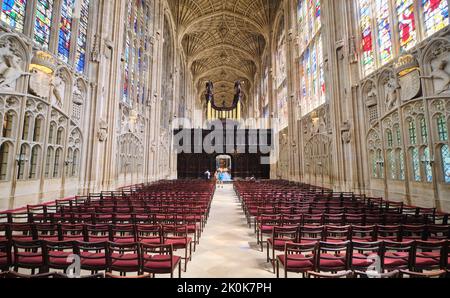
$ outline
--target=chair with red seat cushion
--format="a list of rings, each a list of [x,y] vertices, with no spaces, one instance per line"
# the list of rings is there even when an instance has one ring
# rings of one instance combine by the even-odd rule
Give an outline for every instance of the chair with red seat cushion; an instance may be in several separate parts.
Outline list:
[[[350,263],[350,269],[356,271],[366,271],[369,269],[375,269],[376,271],[381,273],[381,259],[383,246],[381,241],[369,242],[365,242],[352,241],[352,259]]]
[[[111,229],[110,236],[112,242],[119,243],[132,243],[136,242],[136,235],[135,226],[131,224],[113,224],[115,225],[111,225]]]
[[[110,232],[111,230],[111,225],[109,224],[86,224],[85,226],[84,237],[86,242],[107,242],[111,240]]]
[[[142,243],[149,244],[162,244],[162,229],[161,225],[147,224],[137,224],[136,227],[136,233],[137,241]]]
[[[141,263],[141,272],[145,273],[149,273],[153,275],[158,274],[170,274],[171,278],[173,277],[173,273],[178,266],[178,277],[181,278],[181,258],[173,254],[173,245],[154,245],[150,244],[140,243]]]
[[[12,264],[11,246],[9,241],[5,240],[0,240],[0,271],[8,271]]]
[[[350,226],[338,226],[326,225],[325,228],[324,241],[329,242],[341,242],[345,241],[350,240],[351,236],[351,233]]]
[[[65,223],[61,223],[59,226],[59,237],[60,241],[77,241],[84,242],[85,240],[85,226],[82,224]]]
[[[447,255],[446,257],[447,243],[445,240],[441,241],[422,241],[418,240],[414,242],[414,250],[411,268],[412,266],[413,271],[420,272],[424,270],[430,270],[441,269],[446,270]]]
[[[139,276],[141,268],[140,262],[139,245],[138,243],[120,243],[108,242],[108,251],[107,253],[108,267],[107,271],[109,272],[116,271],[121,273],[119,274],[125,276],[129,272],[136,272]]]
[[[303,244],[310,243],[314,243],[323,240],[325,235],[325,227],[323,226],[301,226],[299,232],[299,242]]]
[[[274,227],[273,232],[271,238],[267,238],[267,262],[271,262],[275,273],[275,251],[285,251],[285,243],[298,243],[299,235],[299,230],[300,226],[283,226],[279,227]],[[272,252],[272,256],[270,259],[269,254],[270,249]]]
[[[57,224],[47,223],[36,223],[35,226],[36,239],[38,240],[53,241],[59,241],[59,228]]]
[[[185,261],[184,266],[185,273],[187,269],[187,264],[190,259],[191,261],[192,253],[192,239],[193,238],[189,237],[188,226],[182,224],[180,225],[177,224],[173,225],[162,225],[163,244],[168,245],[172,245],[173,251],[180,250],[184,250],[184,257],[181,258]]]
[[[352,241],[363,242],[372,242],[376,241],[377,232],[376,230],[376,226],[372,225],[362,226],[356,225],[352,225],[351,230],[351,239]]]
[[[450,225],[437,225],[431,224],[433,225],[427,225],[426,228],[426,240],[429,241],[437,241],[446,240],[450,239]]]
[[[72,263],[69,257],[73,256],[73,255],[77,254],[77,246],[75,241],[45,241],[45,263],[47,268],[51,269],[55,269],[62,270],[66,271]]]
[[[411,269],[412,265],[413,252],[414,246],[414,241],[406,242],[399,242],[384,240],[383,242],[382,265],[382,271],[390,271],[404,269]]]
[[[9,240],[14,241],[30,241],[36,240],[36,234],[35,227],[33,224],[23,223],[14,223],[9,225]]]
[[[322,226],[324,221],[324,218],[323,214],[304,214],[303,217],[303,225],[306,226]]]
[[[260,244],[260,248],[262,252],[263,250],[264,238],[264,235],[269,236],[271,235],[275,226],[281,226],[281,220],[282,218],[280,214],[262,214],[257,217],[256,225],[257,243],[258,244]]]
[[[336,272],[346,270],[348,270],[350,266],[351,256],[352,255],[351,248],[351,241],[335,242],[328,242],[320,241],[319,243],[317,259],[317,272]]]
[[[316,263],[318,242],[313,243],[302,244],[294,243],[285,243],[285,252],[281,255],[277,255],[276,260],[276,274],[277,278],[279,277],[280,265],[284,267],[284,277],[287,278],[288,276],[288,272],[302,273],[304,276],[307,271],[314,271],[316,268]]]
[[[339,214],[324,214],[324,218],[323,220],[325,225],[329,225],[336,226],[344,225],[344,222],[345,218],[343,213]]]
[[[9,224],[7,223],[0,223],[0,241],[6,241],[10,239]]]
[[[39,273],[47,272],[48,270],[45,265],[45,251],[44,242],[40,240],[28,241],[24,241],[16,240],[12,242],[13,248],[13,266],[15,271],[18,271],[19,268],[31,269],[33,275],[38,268]]]
[[[377,241],[387,240],[388,241],[398,242],[401,241],[401,225],[377,225]]]
[[[300,214],[283,214],[281,220],[281,225],[284,227],[297,227],[302,225],[303,219],[302,215]]]
[[[401,241],[425,240],[426,238],[426,229],[425,225],[402,225],[401,232]]]
[[[81,264],[81,269],[85,270],[89,270],[93,273],[97,273],[99,271],[106,271],[108,267],[107,260],[107,242],[87,243],[89,242],[77,242],[77,250],[79,253]]]

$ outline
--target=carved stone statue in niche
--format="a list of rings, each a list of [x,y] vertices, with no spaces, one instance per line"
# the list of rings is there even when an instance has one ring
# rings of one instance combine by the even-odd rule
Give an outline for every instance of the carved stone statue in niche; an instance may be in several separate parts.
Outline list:
[[[59,106],[57,107],[62,107],[63,101],[64,100],[65,84],[64,80],[61,77],[59,73],[52,78],[51,84],[52,88],[52,104]]]
[[[102,142],[106,141],[107,137],[108,129],[108,125],[105,120],[101,119],[100,119],[99,123],[98,136],[99,141]]]
[[[349,142],[350,144],[352,136],[351,131],[351,125],[349,121],[345,121],[342,126],[341,129],[341,137],[343,142],[348,144]]]
[[[374,85],[375,84],[370,84],[369,90],[368,88],[366,104],[367,107],[371,107],[375,105],[377,105],[377,96],[376,89]]]
[[[386,81],[385,88],[385,98],[386,110],[388,111],[392,109],[397,106],[397,94],[400,87],[397,80],[394,76],[390,76]]]
[[[80,87],[79,83],[78,83],[74,85],[73,96],[73,98],[72,99],[74,104],[81,105],[84,103],[84,95],[81,88]]]
[[[430,76],[423,76],[421,77],[427,79],[431,79],[434,81],[438,80],[440,82],[434,82],[435,84],[436,90],[436,94],[441,94],[450,90],[450,73],[446,70],[449,63],[449,62],[445,56],[445,58],[441,58],[438,63],[437,66],[432,72]]]
[[[23,71],[21,65],[23,61],[18,52],[14,47],[11,41],[7,41],[1,45],[0,52],[0,88],[8,90],[14,90],[16,81],[22,76],[31,74]]]

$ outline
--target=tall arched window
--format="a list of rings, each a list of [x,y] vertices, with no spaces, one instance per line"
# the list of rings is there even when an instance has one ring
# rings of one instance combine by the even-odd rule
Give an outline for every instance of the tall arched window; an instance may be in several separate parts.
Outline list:
[[[1,13],[0,17],[1,21],[7,24],[12,29],[17,32],[23,33],[24,29],[24,24],[27,0],[3,0]]]
[[[6,143],[1,144],[0,147],[0,181],[6,181],[8,178],[8,170],[10,166],[9,163],[11,149],[9,144],[5,142]]]
[[[74,149],[70,148],[68,150],[67,156],[67,160],[69,161],[73,161],[73,150]],[[72,166],[69,162],[69,165],[66,165],[66,176],[70,177],[72,172],[71,165],[73,168],[73,163]]]
[[[60,168],[61,164],[62,150],[63,149],[60,148],[56,149],[55,154],[55,155],[53,171],[53,178],[59,178],[60,176]]]
[[[79,29],[77,39],[77,50],[75,62],[76,69],[79,73],[83,73],[85,70],[86,57],[87,37],[87,33],[89,17],[89,8],[90,0],[78,0],[81,1],[81,6],[79,24]]]
[[[440,115],[437,119],[437,123],[438,133],[439,140],[444,142],[448,141],[448,135],[447,122],[444,115]]]
[[[59,128],[57,132],[56,143],[58,145],[63,145],[64,131],[63,127]]]
[[[360,27],[362,35],[361,37],[362,49],[362,65],[364,72],[366,75],[370,73],[375,70],[375,62],[373,37],[372,12],[372,5],[371,0],[360,0],[359,3]]]
[[[56,123],[54,122],[53,121],[50,125],[49,131],[48,142],[49,144],[53,144],[55,140]]]
[[[34,41],[43,47],[43,49],[48,49],[49,46],[51,27],[53,17],[53,13],[54,1],[52,0],[37,0],[36,5],[36,15],[34,33]]]
[[[432,167],[430,161],[430,152],[429,147],[425,147],[423,150],[423,157],[422,161],[424,164],[425,176],[426,182],[432,182]]]
[[[25,170],[26,164],[28,160],[29,151],[28,150],[28,145],[26,144],[22,144],[20,151],[20,159],[18,163],[18,170],[17,179],[19,179],[20,180],[25,178]]]
[[[449,25],[448,5],[448,1],[444,0],[422,0],[423,11],[425,26],[425,34],[427,37],[432,35],[442,29]]]
[[[33,139],[34,142],[41,142],[42,129],[43,119],[44,118],[37,116],[39,117],[36,117],[34,126]]]
[[[302,115],[306,115],[326,102],[326,90],[322,39],[321,32],[322,28],[321,13],[321,0],[312,1],[308,0],[299,0],[297,12],[300,43],[300,57],[299,61],[300,83],[300,98],[302,109]]]
[[[420,119],[420,128],[422,143],[428,143],[428,135],[427,126],[425,120],[426,119],[422,116]]]
[[[14,127],[16,118],[14,112],[10,111],[9,111],[5,114],[3,123],[2,136],[5,138],[12,138],[13,127]]]
[[[441,146],[440,151],[441,159],[442,163],[443,179],[445,183],[450,183],[450,154],[449,147],[446,143],[445,145]]]
[[[50,173],[52,172],[51,167],[53,163],[54,151],[55,150],[51,147],[49,147],[47,151],[46,161],[45,168],[45,176],[46,178],[50,178]]]
[[[71,175],[74,177],[78,176],[79,163],[80,155],[80,151],[77,149],[75,149],[73,155],[73,160],[72,171]]]
[[[24,120],[24,123],[22,135],[22,140],[28,140],[29,136],[29,131],[31,123],[31,117],[32,117],[30,113],[26,113]]]
[[[399,162],[399,177],[397,177],[401,180],[405,180],[405,166],[403,150],[402,149],[398,149],[397,152],[397,159]]]
[[[448,4],[448,0],[358,0],[358,6],[357,13],[359,17],[360,38],[361,50],[361,67],[363,75],[367,76],[375,70],[402,54],[409,51],[421,41],[449,25]]]
[[[29,176],[30,179],[34,179],[38,178],[37,172],[38,168],[38,164],[40,159],[40,147],[38,146],[34,146],[31,153],[30,167]]]
[[[74,0],[62,0],[61,5],[61,15],[59,31],[58,48],[58,57],[63,61],[67,63],[69,59],[70,52],[70,48],[72,29],[73,14],[74,6]]]
[[[411,158],[412,170],[414,181],[419,182],[421,181],[420,164],[419,153],[419,149],[415,147],[411,149]]]
[[[409,119],[408,120],[408,125],[409,139],[410,145],[416,145],[417,143],[416,126],[414,121],[415,120],[411,118]]]

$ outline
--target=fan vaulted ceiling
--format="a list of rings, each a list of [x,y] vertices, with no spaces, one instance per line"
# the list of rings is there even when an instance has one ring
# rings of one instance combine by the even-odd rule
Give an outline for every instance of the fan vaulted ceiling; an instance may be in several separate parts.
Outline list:
[[[268,43],[271,21],[279,4],[279,0],[168,0],[173,15],[179,32],[179,40],[188,59],[188,66],[193,76],[195,85],[198,89],[198,95],[202,96],[207,79],[214,82],[216,104],[223,104],[230,105],[234,96],[234,82],[240,80],[244,82],[243,87],[245,96],[247,96],[261,61],[261,57]]]

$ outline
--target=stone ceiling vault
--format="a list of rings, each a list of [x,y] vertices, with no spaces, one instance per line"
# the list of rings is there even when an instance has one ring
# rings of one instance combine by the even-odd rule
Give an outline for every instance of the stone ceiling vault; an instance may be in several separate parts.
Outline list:
[[[167,0],[179,32],[178,40],[184,51],[188,60],[188,67],[192,74],[201,101],[206,80],[212,80],[215,86],[215,97],[221,103],[224,99],[227,105],[231,104],[234,94],[234,82],[242,79],[244,93],[247,98],[260,64],[260,60],[269,40],[270,24],[279,5],[280,0]]]

